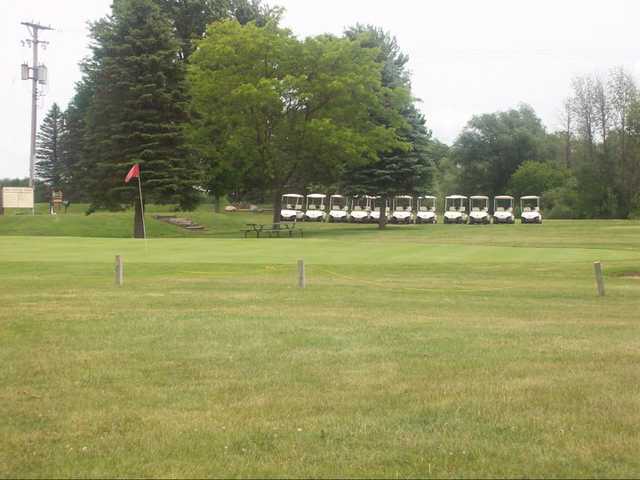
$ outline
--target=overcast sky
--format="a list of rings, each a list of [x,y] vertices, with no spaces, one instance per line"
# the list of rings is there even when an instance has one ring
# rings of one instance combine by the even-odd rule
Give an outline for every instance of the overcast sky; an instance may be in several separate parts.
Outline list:
[[[640,79],[640,45],[638,31],[640,0],[452,0],[427,2],[420,0],[281,0],[269,2],[287,8],[284,24],[301,37],[328,32],[338,34],[347,26],[360,22],[379,25],[396,35],[403,50],[409,54],[415,95],[422,99],[421,107],[436,138],[450,144],[473,114],[504,110],[524,102],[532,105],[550,131],[558,128],[560,104],[569,93],[569,83],[573,76],[593,72],[607,72],[611,67],[624,66]],[[44,38],[52,43],[41,54],[42,61],[48,66],[50,82],[40,103],[40,119],[55,100],[64,107],[73,93],[73,84],[80,76],[77,64],[87,53],[87,21],[98,19],[108,13],[111,0],[0,0],[2,15],[0,19],[0,77],[1,81],[0,98],[4,111],[0,121],[0,177],[24,177],[28,175],[30,116],[30,83],[20,80],[20,64],[31,59],[31,51],[19,42],[29,36],[20,22],[32,20],[55,27],[55,32],[44,32]]]

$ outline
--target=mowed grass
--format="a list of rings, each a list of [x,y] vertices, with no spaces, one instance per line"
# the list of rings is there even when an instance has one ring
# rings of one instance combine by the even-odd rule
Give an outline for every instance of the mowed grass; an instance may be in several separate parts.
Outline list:
[[[488,477],[639,477],[640,464],[640,222],[549,222],[542,226],[449,226],[395,227],[382,234],[369,226],[304,225],[308,239],[240,240],[237,228],[254,218],[242,215],[215,217],[205,211],[211,235],[222,231],[221,238],[170,238],[141,241],[112,238],[40,237],[0,236],[0,416],[0,474],[6,477]],[[592,263],[597,260],[605,262],[607,298],[596,297]],[[118,253],[125,258],[125,287],[113,285],[113,257]],[[296,289],[296,262],[300,257],[307,261],[308,289]]]

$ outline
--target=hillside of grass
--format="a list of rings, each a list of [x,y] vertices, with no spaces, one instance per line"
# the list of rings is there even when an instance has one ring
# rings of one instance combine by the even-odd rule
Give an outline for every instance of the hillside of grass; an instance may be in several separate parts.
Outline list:
[[[26,211],[8,211],[6,215],[0,217],[0,235],[27,236],[62,236],[112,238],[131,238],[133,230],[133,210],[117,212],[98,211],[90,215],[86,214],[88,205],[78,204],[72,205],[66,213],[62,211],[57,215],[47,215],[47,205],[39,204],[35,216]],[[149,238],[213,236],[237,236],[248,221],[269,222],[269,215],[243,214],[233,215],[215,214],[212,205],[203,205],[194,212],[176,212],[173,206],[148,205],[145,217]],[[189,218],[206,226],[207,230],[203,232],[190,232],[154,219],[155,215],[174,215],[180,217]]]

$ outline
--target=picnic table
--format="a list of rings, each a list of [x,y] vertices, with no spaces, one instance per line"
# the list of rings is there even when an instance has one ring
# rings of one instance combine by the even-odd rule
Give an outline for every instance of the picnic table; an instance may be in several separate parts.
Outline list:
[[[245,238],[246,238],[250,235],[256,234],[256,238],[261,238],[266,235],[270,238],[276,237],[280,238],[281,235],[287,235],[290,239],[296,234],[303,238],[303,230],[297,227],[297,222],[279,222],[281,223],[263,224],[256,224],[254,223],[246,224],[247,229],[241,230]]]

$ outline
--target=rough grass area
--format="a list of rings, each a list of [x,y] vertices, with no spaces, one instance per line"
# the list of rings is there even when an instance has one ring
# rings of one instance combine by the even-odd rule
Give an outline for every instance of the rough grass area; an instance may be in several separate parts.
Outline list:
[[[154,239],[146,242],[122,239],[61,237],[0,237],[0,447],[0,475],[7,477],[475,477],[638,477],[640,473],[640,283],[626,274],[640,271],[640,224],[631,222],[550,222],[542,226],[449,226],[395,227],[381,234],[371,227],[309,225],[309,238],[273,240],[197,238]],[[248,221],[246,215],[215,217],[204,211],[211,227],[235,229]],[[596,259],[604,262],[608,297],[597,299],[592,264]],[[113,256],[124,255],[126,282],[123,288],[113,286]],[[303,257],[308,263],[308,289],[296,290],[296,260]],[[108,214],[104,229],[111,220],[128,224],[129,214]]]

